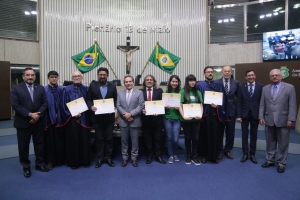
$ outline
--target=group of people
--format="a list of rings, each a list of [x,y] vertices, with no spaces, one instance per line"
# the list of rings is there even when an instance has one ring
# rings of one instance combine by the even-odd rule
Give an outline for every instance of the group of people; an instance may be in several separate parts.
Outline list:
[[[105,162],[111,167],[115,166],[112,158],[113,144],[113,133],[115,122],[115,113],[95,114],[98,108],[94,104],[94,100],[113,99],[115,107],[120,115],[119,123],[121,135],[122,167],[126,167],[130,159],[133,167],[138,167],[140,129],[142,131],[147,164],[151,164],[153,160],[165,165],[166,163],[162,156],[163,136],[163,129],[165,130],[168,155],[168,163],[178,162],[180,159],[177,152],[178,148],[178,138],[182,127],[186,152],[185,163],[199,165],[208,161],[218,163],[225,156],[230,159],[234,159],[231,153],[234,144],[235,130],[235,120],[241,121],[242,127],[242,147],[243,155],[240,161],[245,162],[249,157],[252,162],[258,164],[255,156],[258,124],[265,125],[266,141],[266,162],[261,166],[265,168],[278,164],[277,171],[281,173],[285,171],[289,140],[289,133],[292,122],[296,120],[296,96],[294,87],[289,84],[282,82],[280,71],[275,69],[270,72],[271,84],[265,86],[255,81],[256,76],[254,70],[247,70],[245,74],[246,83],[240,84],[232,78],[232,70],[230,66],[224,66],[222,70],[223,76],[220,80],[214,80],[214,68],[205,66],[204,73],[205,80],[197,82],[195,75],[188,75],[182,88],[180,78],[176,75],[172,75],[169,79],[166,91],[158,87],[154,76],[148,75],[144,78],[142,90],[134,88],[134,78],[129,75],[124,77],[125,90],[117,91],[116,85],[108,81],[109,72],[107,68],[99,68],[97,72],[98,80],[90,83],[89,87],[82,84],[83,76],[79,71],[72,72],[72,84],[64,87],[58,85],[59,74],[55,71],[49,71],[48,76],[49,84],[44,87],[35,83],[35,71],[31,68],[24,69],[23,76],[23,82],[13,87],[11,91],[11,104],[15,112],[14,125],[17,130],[18,145],[20,161],[26,178],[31,177],[31,172],[29,156],[29,144],[32,136],[36,160],[35,159],[36,169],[46,173],[56,166],[67,164],[70,168],[75,169],[81,166],[87,167],[91,165],[91,128],[95,128],[95,149],[98,159],[94,167],[99,169]],[[147,115],[145,108],[145,101],[151,101],[162,100],[163,93],[175,93],[180,94],[180,107],[165,106],[165,115]],[[89,110],[72,116],[66,104],[81,97],[85,100]],[[204,114],[194,117],[185,117],[183,104],[200,104]],[[222,105],[204,103],[206,91],[218,92],[223,94],[223,101]],[[248,143],[248,128],[250,124],[250,149]],[[127,152],[131,143],[131,153]],[[278,159],[274,158],[278,150]],[[223,144],[224,133],[226,138]]]

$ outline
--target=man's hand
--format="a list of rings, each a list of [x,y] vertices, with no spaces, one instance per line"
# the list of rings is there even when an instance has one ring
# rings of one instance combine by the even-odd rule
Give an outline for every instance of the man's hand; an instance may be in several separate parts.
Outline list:
[[[35,120],[31,118],[30,122],[28,123],[32,124],[35,124],[37,122]]]
[[[92,111],[96,112],[97,108],[93,106],[91,107],[92,109]]]
[[[236,120],[240,122],[242,122],[242,118],[237,118]]]
[[[142,112],[145,116],[146,113],[146,110],[144,109],[143,108]]]
[[[212,103],[211,105],[214,109],[215,107],[216,109],[217,105]]]
[[[127,120],[131,117],[131,113],[125,112],[123,115],[126,120]]]
[[[292,125],[292,121],[289,121],[288,119],[287,123],[287,127],[291,127]]]
[[[131,117],[128,119],[126,120],[130,122],[134,120],[135,119]]]
[[[39,112],[34,112],[36,113],[31,113],[31,117],[34,121],[38,121],[39,117],[40,118],[39,114],[41,113]]]
[[[264,126],[265,124],[265,120],[264,119],[260,119],[260,124]]]

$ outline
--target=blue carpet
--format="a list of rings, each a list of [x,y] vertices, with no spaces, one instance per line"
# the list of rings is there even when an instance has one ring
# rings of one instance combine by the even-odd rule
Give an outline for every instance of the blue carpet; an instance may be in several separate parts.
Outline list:
[[[13,126],[14,120],[0,120],[0,127],[1,129],[8,128],[12,128]]]
[[[11,135],[7,136],[1,136],[0,139],[0,146],[3,146],[15,144],[19,143],[17,141],[17,135]]]

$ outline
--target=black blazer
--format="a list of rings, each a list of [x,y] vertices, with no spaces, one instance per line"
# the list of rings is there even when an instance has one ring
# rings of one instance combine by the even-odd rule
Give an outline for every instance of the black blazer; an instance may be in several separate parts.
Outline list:
[[[230,80],[230,89],[227,95],[227,105],[228,115],[231,117],[235,117],[237,113],[236,109],[238,93],[239,93],[239,82],[237,80],[231,79]],[[219,79],[216,81],[220,81],[225,91],[224,85],[223,82],[223,78]]]
[[[48,106],[47,100],[46,93],[43,86],[36,84],[34,84],[34,101],[32,101],[30,94],[26,85],[25,82],[20,83],[20,84],[13,86],[11,91],[10,98],[11,103],[12,107],[15,111],[14,126],[16,128],[29,128],[32,124],[29,123],[30,119],[31,119],[28,115],[29,113],[40,112],[40,117],[38,121],[33,125],[38,126],[44,126],[45,114],[47,110]]]
[[[147,124],[148,125],[149,125],[149,121],[152,125],[162,125],[163,123],[163,115],[151,116],[142,115],[142,122],[143,126]],[[155,89],[153,88],[152,100],[154,101],[157,100],[162,100],[162,96],[163,90],[160,88]],[[143,96],[145,101],[147,101],[147,89],[141,89],[143,92]]]
[[[92,106],[94,105],[93,100],[98,100],[103,99],[103,98],[100,91],[100,85],[99,81],[95,81],[93,80],[90,84],[87,95],[87,105],[90,110],[91,110]],[[105,114],[95,115],[95,114],[92,110],[92,119],[91,117],[92,122],[96,122],[105,121],[114,122],[115,120],[115,113],[109,114]],[[110,82],[106,82],[108,83],[107,93],[105,99],[113,98],[114,102],[114,106],[116,107],[117,96],[117,92],[116,85]]]
[[[256,82],[255,83],[254,93],[253,94],[252,98],[251,100],[249,94],[248,90],[247,81],[246,83],[240,84],[239,87],[239,92],[237,108],[237,118],[245,118],[247,117],[250,110],[252,111],[252,117],[257,120],[260,118],[258,118],[260,102],[262,92],[263,84]]]

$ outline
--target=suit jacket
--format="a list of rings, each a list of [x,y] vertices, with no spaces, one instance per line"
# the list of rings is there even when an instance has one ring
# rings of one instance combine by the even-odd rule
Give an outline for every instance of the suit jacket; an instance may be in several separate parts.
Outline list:
[[[252,98],[250,98],[249,93],[247,82],[244,83],[239,85],[238,101],[237,106],[237,118],[245,118],[247,117],[250,110],[252,111],[252,117],[257,120],[258,120],[259,108],[263,84],[256,82],[255,83],[254,92]]]
[[[126,98],[127,89],[118,92],[117,105],[116,104],[117,109],[120,114],[120,124],[119,122],[120,127],[128,127],[126,126],[135,127],[139,127],[142,125],[141,118],[141,112],[144,107],[144,101],[143,92],[139,90],[133,88],[131,92],[131,95],[129,105],[127,105]],[[126,112],[130,112],[131,115],[134,120],[129,122],[122,115]]]
[[[231,117],[235,117],[237,114],[237,108],[236,110],[237,104],[237,99],[239,91],[239,82],[236,80],[229,78],[230,89],[227,95],[227,105],[228,115]],[[216,80],[221,82],[225,92],[225,90],[223,82],[223,78]]]
[[[40,112],[40,117],[38,121],[33,125],[38,126],[44,126],[44,122],[45,114],[47,110],[47,106],[48,106],[46,94],[43,86],[36,84],[34,84],[34,101],[32,101],[30,94],[26,85],[25,82],[20,83],[20,84],[13,86],[12,91],[11,89],[10,99],[12,107],[15,111],[14,126],[16,128],[29,128],[32,124],[29,123],[30,119],[31,119],[28,115],[29,113]]]
[[[272,84],[266,85],[268,86],[263,87],[262,95],[261,96],[259,114],[259,118],[265,120],[265,125],[270,126],[282,127],[286,127],[288,119],[290,121],[295,121],[296,119],[297,107],[296,98],[296,94],[294,86],[290,84],[282,82],[280,89],[277,94],[277,96],[274,101],[271,94],[271,90]]]
[[[90,84],[89,89],[87,95],[87,105],[90,110],[94,104],[93,101],[94,100],[98,100],[103,99],[103,98],[100,91],[100,85],[99,81],[95,81],[93,80]],[[114,122],[115,120],[115,114],[116,113],[95,115],[96,114],[92,111],[93,112],[92,117],[92,122],[99,122],[105,120],[105,121]],[[107,88],[107,93],[105,99],[113,98],[115,108],[116,106],[117,96],[117,92],[116,85],[110,82],[106,82],[108,83]]]
[[[148,124],[149,122],[150,119],[153,125],[162,125],[163,123],[163,115],[151,116],[142,115],[142,123],[144,124]],[[162,100],[162,96],[163,90],[160,88],[155,89],[153,88],[152,100],[154,101],[157,100]],[[147,101],[147,89],[142,89],[144,100]]]

